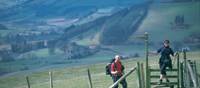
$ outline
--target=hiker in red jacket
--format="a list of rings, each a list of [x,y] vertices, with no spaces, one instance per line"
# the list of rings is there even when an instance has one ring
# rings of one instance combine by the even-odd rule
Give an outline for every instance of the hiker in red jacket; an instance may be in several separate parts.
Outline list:
[[[115,60],[111,65],[111,71],[112,77],[114,84],[118,79],[119,81],[120,77],[124,76],[123,75],[123,71],[124,67],[121,63],[120,58],[121,60],[121,56],[117,55],[115,56]],[[127,84],[126,79],[123,80],[119,83],[121,84],[123,88],[127,88]],[[118,88],[118,85],[117,85],[113,88]]]

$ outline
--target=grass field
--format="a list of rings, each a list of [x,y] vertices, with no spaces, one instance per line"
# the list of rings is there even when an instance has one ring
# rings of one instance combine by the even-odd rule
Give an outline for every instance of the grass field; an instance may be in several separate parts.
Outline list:
[[[140,55],[138,56],[143,56],[144,52],[143,45],[139,46],[135,46],[129,45],[125,46],[121,45],[122,46],[109,46],[109,48],[110,48],[116,51],[116,52],[109,51],[105,50],[101,50],[101,51],[96,53],[93,55],[86,57],[78,59],[65,59],[64,57],[65,55],[61,50],[57,49],[56,48],[55,55],[50,55],[47,48],[43,49],[36,50],[25,53],[17,57],[18,58],[14,61],[8,62],[0,62],[0,71],[9,73],[14,72],[29,70],[41,69],[46,68],[50,68],[55,67],[55,68],[64,66],[65,67],[70,67],[78,65],[91,64],[104,62],[108,62],[114,55],[119,54],[127,56],[136,54],[136,53]]]
[[[150,41],[156,43],[160,43],[164,39],[168,39],[172,41],[173,42],[181,42],[183,41],[190,36],[196,34],[194,35],[200,34],[200,29],[199,31],[200,25],[200,2],[184,2],[182,3],[155,3],[150,6],[149,11],[147,16],[136,32],[131,36],[130,35],[129,41],[132,42],[138,41],[138,40],[134,38],[139,35],[137,34],[143,34],[144,32],[148,32],[150,36]],[[91,31],[82,36],[85,38],[79,40],[75,40],[78,44],[85,45],[99,44],[99,36],[100,32],[97,32]],[[171,27],[172,27],[170,23],[174,23],[174,20],[177,15],[184,15],[185,20],[185,24],[188,24],[190,28],[186,29],[182,29],[172,30]],[[94,30],[96,30],[95,27]],[[161,33],[162,35],[162,36],[160,35]]]
[[[96,54],[89,57],[85,57],[84,59],[76,60],[72,61],[61,58],[61,54],[56,55],[58,56],[49,55],[47,49],[40,50],[31,52],[32,55],[40,58],[18,60],[13,62],[4,63],[0,63],[0,71],[4,70],[8,70],[8,72],[22,70],[22,71],[0,77],[0,88],[27,88],[26,83],[25,76],[29,76],[30,80],[31,88],[49,88],[49,79],[48,72],[51,71],[53,72],[54,88],[88,88],[87,68],[89,68],[91,72],[92,76],[92,81],[95,88],[106,88],[113,83],[109,76],[105,75],[105,71],[104,69],[107,61],[115,55],[115,53],[104,51],[99,52]],[[164,39],[169,39],[173,41],[182,41],[186,37],[194,33],[200,33],[199,26],[200,20],[200,14],[199,10],[200,2],[197,3],[176,3],[172,4],[166,3],[168,4],[153,4],[149,10],[149,14],[139,29],[136,34],[144,33],[145,31],[149,32],[151,41],[158,42],[162,41]],[[180,14],[180,15],[184,14],[186,19],[186,23],[191,24],[190,29],[186,30],[181,30],[174,31],[170,30],[170,24],[174,19],[175,16]],[[132,49],[139,52],[133,52],[136,53],[143,53],[143,46],[122,46],[118,47],[112,47],[112,49],[123,52],[127,54],[133,53]],[[139,58],[135,58],[131,59],[123,60],[123,65],[124,63],[127,73],[132,67],[136,66],[136,62],[139,61],[145,63],[144,56]],[[135,72],[127,78],[129,88],[138,88],[138,80],[136,72]],[[200,51],[194,51],[188,53],[188,59],[196,60],[198,64],[198,70],[200,74]],[[99,43],[96,41],[91,41],[90,38],[85,38],[87,39],[77,42],[80,44],[84,45],[95,44]],[[157,63],[159,56],[150,56],[150,65],[155,66],[153,67],[158,67]],[[44,67],[53,64],[61,64],[58,66],[53,68],[49,67],[46,69],[32,70],[33,69]],[[1,32],[0,30],[1,35],[5,35],[10,32]],[[24,71],[25,70],[24,66],[28,67],[30,70]],[[65,64],[72,63],[73,67],[67,65]],[[97,35],[96,38],[94,39],[98,39]],[[133,41],[135,40],[130,40]]]
[[[166,3],[156,4],[156,3],[150,6],[149,12],[148,15],[141,25],[139,29],[137,30],[135,34],[140,34],[146,32],[148,32],[150,35],[150,41],[157,42],[159,42],[163,40],[164,39],[168,39],[172,41],[182,41],[187,37],[193,34],[199,34],[200,32],[199,27],[200,29],[200,2],[189,2],[185,3]],[[173,30],[172,31],[170,23],[174,22],[175,16],[177,16],[178,15],[184,15],[185,19],[185,23],[190,25],[189,29],[185,29]],[[135,35],[131,36],[133,37],[129,37],[132,39],[134,39]],[[162,36],[159,35],[162,34]]]
[[[104,68],[106,64],[107,63],[98,63],[100,64],[95,64],[87,65],[77,66],[70,68],[67,67],[63,68],[58,68],[40,71],[26,72],[20,72],[13,75],[8,76],[4,76],[0,77],[0,88],[26,88],[26,83],[25,76],[29,76],[31,85],[31,88],[49,88],[49,81],[48,72],[51,71],[53,72],[54,88],[88,88],[87,68],[89,68],[91,72],[93,85],[94,85],[94,88],[106,88],[113,83],[110,77],[106,75],[105,76],[105,72]],[[136,62],[139,61],[144,63],[145,62],[144,58],[139,58],[135,59],[131,59],[125,60],[122,61],[125,66],[126,69],[125,70],[126,72],[130,70],[132,67],[136,66]],[[127,78],[129,88],[136,86],[133,88],[138,88],[138,80],[136,72],[135,72]],[[197,62],[198,63],[200,63],[200,52],[198,51],[194,52],[190,52],[187,54],[187,58],[192,60],[196,60]],[[150,65],[152,65],[154,67],[158,67],[157,62],[159,57],[157,56],[151,56],[150,59]],[[198,70],[200,74],[200,68],[199,70],[200,64],[199,64],[198,65]],[[181,56],[181,60],[183,60],[182,58],[182,54]]]

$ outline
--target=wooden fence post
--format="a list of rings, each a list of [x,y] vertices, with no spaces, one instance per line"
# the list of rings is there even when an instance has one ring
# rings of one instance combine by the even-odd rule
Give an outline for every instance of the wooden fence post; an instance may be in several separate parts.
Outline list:
[[[194,72],[192,68],[191,64],[188,60],[187,63],[186,63],[189,74],[188,74],[190,77],[192,81],[194,88],[197,88],[197,83]],[[187,87],[190,88],[192,86]]]
[[[199,82],[197,69],[196,62],[195,60],[194,63],[194,71],[196,76],[197,86],[199,86]]]
[[[138,76],[139,88],[142,88],[142,84],[143,86],[141,79],[141,71],[140,67],[141,69],[140,64],[141,63],[137,62],[137,70]]]
[[[184,76],[183,75],[184,71],[183,66],[183,62],[181,62],[180,67],[180,71],[181,73],[180,74],[181,78],[180,76],[181,84],[181,88],[185,88],[184,85],[184,77],[183,79]]]
[[[189,76],[189,72],[187,68],[187,63],[186,52],[187,51],[183,50],[183,54],[184,64],[184,80],[185,80],[184,84],[185,88],[189,88],[190,83],[189,82],[189,78],[190,80]]]
[[[142,77],[141,75],[142,79],[141,77],[142,82],[143,86],[142,84],[142,88],[145,88],[145,81],[144,68],[143,63],[141,63],[141,73]]]
[[[26,76],[27,86],[27,88],[30,88],[30,84],[28,76]]]
[[[198,82],[200,88],[200,74],[197,72]],[[199,63],[196,64],[199,65]]]
[[[50,84],[50,88],[53,88],[53,83],[52,72],[49,72],[49,76],[50,80],[49,79]]]
[[[148,32],[145,32],[144,35],[136,37],[142,39],[145,41],[145,63],[146,65],[145,64],[146,68],[145,72],[146,70],[145,78],[146,82],[145,83],[145,88],[150,88],[151,84],[150,86],[150,82],[149,79],[150,81],[149,67],[148,63],[149,63],[148,59],[149,53],[149,36]]]
[[[146,84],[146,88],[150,88],[150,82],[149,84],[150,81],[149,80],[151,79],[149,78],[150,76],[148,69],[149,70],[148,60],[148,56],[149,50],[148,52],[149,42],[149,35],[146,31],[144,35],[145,37],[145,51],[146,65],[146,80],[147,80]]]
[[[177,52],[177,66],[178,72],[177,73],[178,77],[177,81],[178,83],[177,88],[180,88],[180,75],[179,77],[180,73],[180,61],[179,57],[180,59],[179,52]]]
[[[89,68],[87,70],[89,82],[88,81],[89,85],[89,88],[93,88],[91,76]]]

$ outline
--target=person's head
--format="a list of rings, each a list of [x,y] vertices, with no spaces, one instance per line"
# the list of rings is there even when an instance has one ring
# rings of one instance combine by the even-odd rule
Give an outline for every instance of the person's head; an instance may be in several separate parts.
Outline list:
[[[116,55],[115,58],[115,62],[120,62],[121,56],[120,55]]]
[[[170,41],[168,40],[164,40],[163,44],[164,44],[165,47],[169,47]]]

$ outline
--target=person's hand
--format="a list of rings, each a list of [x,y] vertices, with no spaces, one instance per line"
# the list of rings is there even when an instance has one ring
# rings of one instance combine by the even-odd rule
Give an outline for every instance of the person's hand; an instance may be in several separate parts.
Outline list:
[[[118,71],[115,71],[111,73],[114,75],[118,74]]]
[[[151,51],[147,53],[149,53],[149,55],[157,55],[159,54],[155,51]]]
[[[118,74],[118,71],[115,71],[115,74]]]
[[[175,65],[176,61],[176,57],[174,56],[172,56],[172,65]]]

